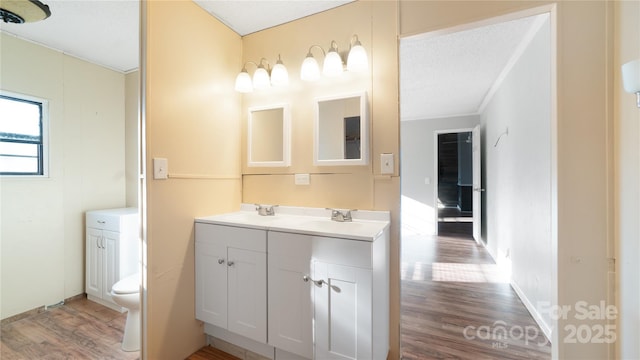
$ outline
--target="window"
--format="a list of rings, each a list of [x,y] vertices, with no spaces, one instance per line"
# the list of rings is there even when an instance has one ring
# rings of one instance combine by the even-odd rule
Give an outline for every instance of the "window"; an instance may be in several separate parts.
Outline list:
[[[47,101],[22,96],[2,93],[0,97],[0,175],[30,175],[41,176],[46,175],[46,122]]]

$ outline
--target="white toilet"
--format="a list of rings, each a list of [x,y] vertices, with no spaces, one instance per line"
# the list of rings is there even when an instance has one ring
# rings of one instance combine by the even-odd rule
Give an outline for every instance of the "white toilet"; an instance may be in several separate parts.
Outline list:
[[[122,349],[125,351],[140,351],[140,288],[141,278],[139,272],[122,279],[113,285],[111,293],[112,298],[115,303],[127,309],[128,311],[122,343]]]

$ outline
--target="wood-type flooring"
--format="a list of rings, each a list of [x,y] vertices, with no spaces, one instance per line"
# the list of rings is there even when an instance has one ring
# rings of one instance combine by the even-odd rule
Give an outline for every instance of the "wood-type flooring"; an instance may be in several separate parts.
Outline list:
[[[3,320],[1,326],[0,359],[4,360],[47,359],[105,359],[128,360],[139,359],[139,352],[126,352],[121,349],[121,342],[127,313],[121,313],[91,301],[82,296],[67,302],[60,306],[32,311],[28,313]]]
[[[551,346],[508,282],[509,278],[503,269],[497,267],[486,250],[469,237],[431,236],[413,234],[402,238],[401,297],[401,350],[403,360],[442,359],[551,359]]]
[[[411,234],[402,238],[401,296],[401,351],[403,360],[446,359],[550,359],[551,347],[509,284],[508,279],[494,263],[484,248],[468,238]],[[139,359],[139,352],[123,352],[120,346],[126,315],[92,302],[83,297],[45,311],[37,311],[2,321],[0,356],[1,360],[44,359]],[[207,345],[186,359],[191,360],[238,360],[238,358]],[[505,336],[498,330],[503,328],[508,332]]]

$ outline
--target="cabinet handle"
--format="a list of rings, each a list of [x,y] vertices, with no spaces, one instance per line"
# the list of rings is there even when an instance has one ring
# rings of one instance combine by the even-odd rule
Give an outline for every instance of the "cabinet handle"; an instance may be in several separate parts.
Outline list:
[[[101,237],[97,237],[96,240],[96,246],[97,248],[101,248],[100,245],[100,243]]]
[[[321,279],[319,280],[315,280],[311,278],[307,275],[304,275],[303,277],[303,281],[306,282],[312,281],[316,285],[321,287],[325,282],[325,281]]]
[[[228,261],[227,264],[229,267],[233,266],[234,265],[234,261]]]
[[[107,222],[103,220],[101,220],[96,221],[100,224],[104,224]]]
[[[225,260],[222,258],[220,258],[217,260],[218,264],[224,264]]]
[[[104,241],[104,237],[100,237],[100,241],[101,245],[100,247],[103,249],[105,248]]]

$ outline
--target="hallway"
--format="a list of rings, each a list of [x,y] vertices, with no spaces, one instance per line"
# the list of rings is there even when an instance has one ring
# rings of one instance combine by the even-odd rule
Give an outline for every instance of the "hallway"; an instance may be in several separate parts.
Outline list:
[[[487,251],[470,238],[419,235],[414,233],[402,236],[401,299],[401,350],[403,359],[551,359],[551,346],[509,284],[508,276],[496,266]]]

